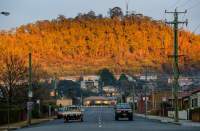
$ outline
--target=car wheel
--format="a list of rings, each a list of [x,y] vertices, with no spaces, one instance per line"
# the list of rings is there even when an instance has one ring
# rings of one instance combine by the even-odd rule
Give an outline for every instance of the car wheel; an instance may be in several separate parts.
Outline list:
[[[64,123],[67,123],[69,120],[65,118],[64,119]]]
[[[115,120],[118,121],[119,120],[118,116],[115,116]]]
[[[132,115],[130,118],[129,116],[129,121],[132,121],[133,119]]]
[[[80,120],[81,120],[82,123],[83,121],[83,117],[82,116]]]

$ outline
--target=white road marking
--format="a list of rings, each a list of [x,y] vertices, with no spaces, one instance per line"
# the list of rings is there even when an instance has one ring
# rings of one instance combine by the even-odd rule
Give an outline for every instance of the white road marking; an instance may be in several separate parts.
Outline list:
[[[101,128],[102,126],[102,110],[101,109],[103,108],[100,108],[99,111],[99,116],[98,127]]]

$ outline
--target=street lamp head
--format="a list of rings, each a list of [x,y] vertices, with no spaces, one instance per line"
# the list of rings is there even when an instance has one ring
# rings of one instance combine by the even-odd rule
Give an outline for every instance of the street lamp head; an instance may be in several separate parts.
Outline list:
[[[11,14],[8,12],[1,12],[1,14],[7,16]]]

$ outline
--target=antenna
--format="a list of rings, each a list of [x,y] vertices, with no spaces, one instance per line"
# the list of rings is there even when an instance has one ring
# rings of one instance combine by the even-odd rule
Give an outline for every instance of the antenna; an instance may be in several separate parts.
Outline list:
[[[126,2],[126,16],[130,15],[129,14],[129,0],[124,1]]]

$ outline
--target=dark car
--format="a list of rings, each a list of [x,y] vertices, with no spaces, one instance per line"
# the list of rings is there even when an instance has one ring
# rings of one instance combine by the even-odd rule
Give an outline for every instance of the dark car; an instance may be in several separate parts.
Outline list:
[[[132,121],[133,119],[133,112],[131,106],[127,103],[120,103],[116,105],[115,110],[115,120],[119,120],[119,118],[128,118],[129,121]]]
[[[78,120],[82,122],[83,122],[83,109],[79,106],[69,106],[65,108],[64,118],[64,122],[67,122],[71,120]]]

